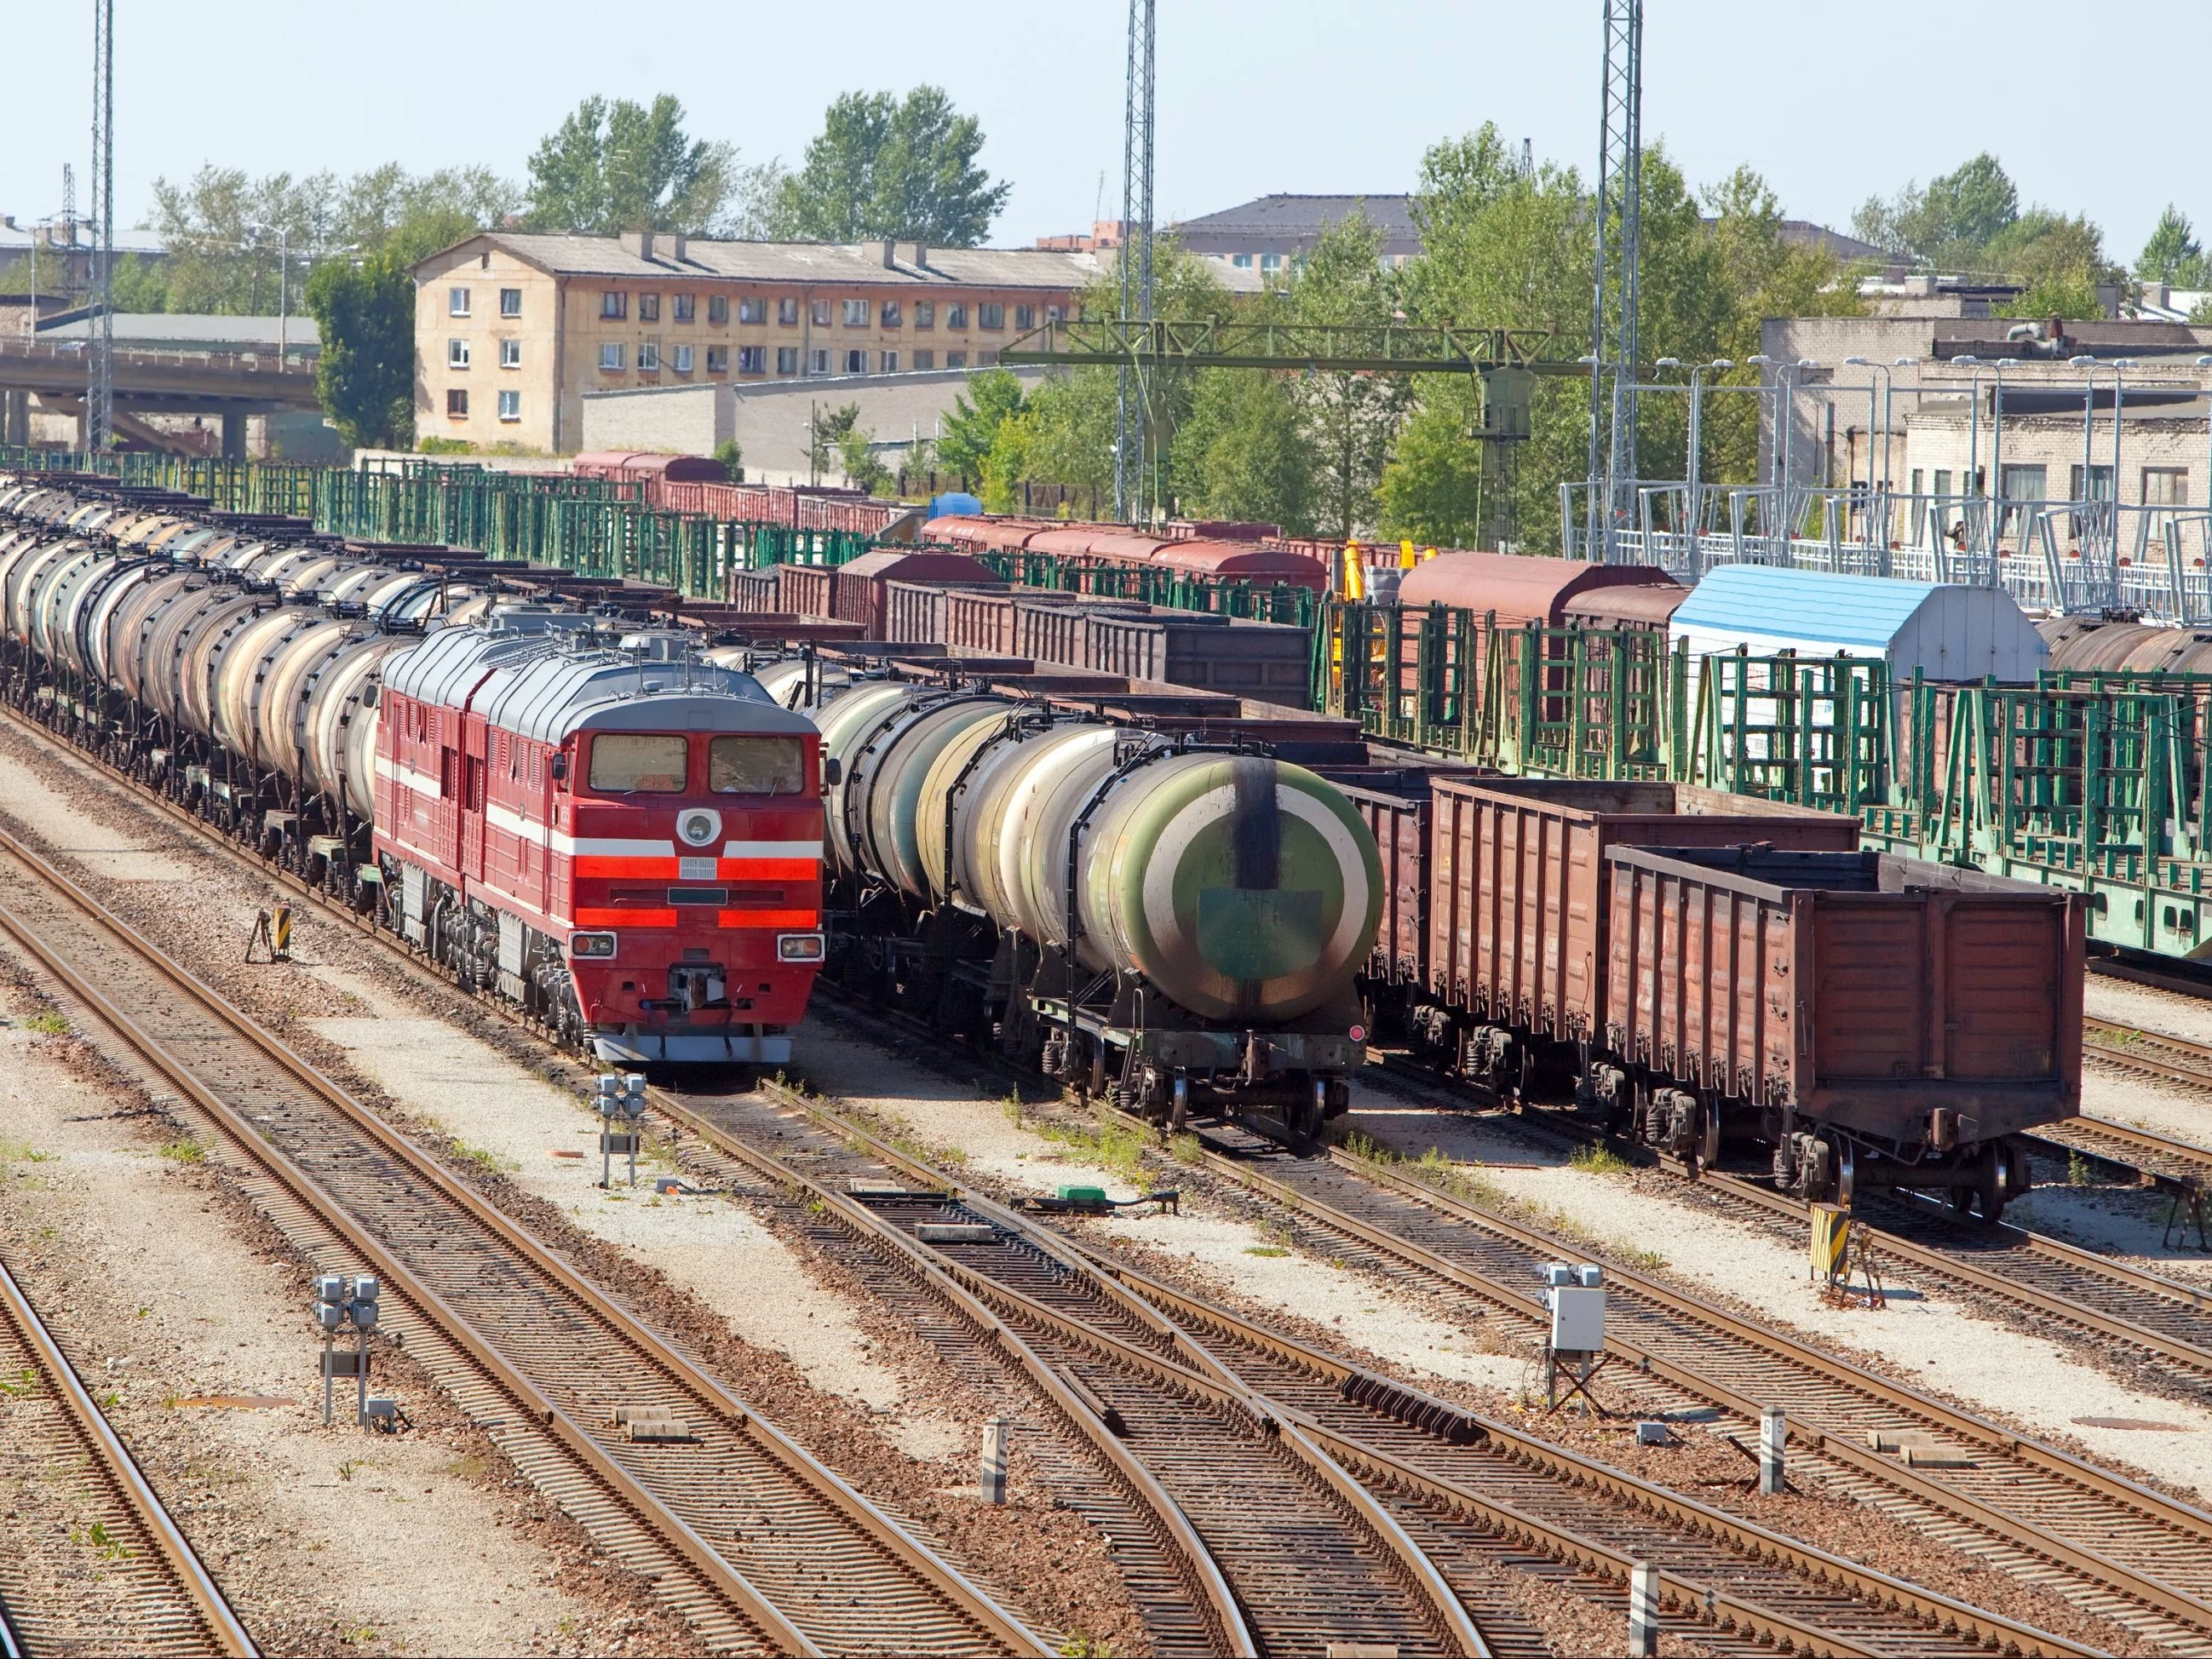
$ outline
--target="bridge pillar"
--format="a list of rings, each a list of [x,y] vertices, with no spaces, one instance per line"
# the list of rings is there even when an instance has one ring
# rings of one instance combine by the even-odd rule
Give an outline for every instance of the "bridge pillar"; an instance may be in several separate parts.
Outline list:
[[[221,415],[221,453],[224,459],[245,460],[246,453],[246,416],[243,412],[226,411]]]
[[[29,392],[20,390],[0,392],[0,444],[15,447],[27,447],[29,441]]]

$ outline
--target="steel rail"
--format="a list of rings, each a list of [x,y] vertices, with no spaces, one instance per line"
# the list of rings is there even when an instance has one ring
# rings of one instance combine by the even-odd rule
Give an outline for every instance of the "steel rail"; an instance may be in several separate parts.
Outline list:
[[[0,1261],[0,1315],[66,1415],[76,1438],[97,1465],[121,1508],[154,1549],[177,1597],[217,1652],[251,1659],[259,1650],[174,1522],[5,1263]],[[21,1652],[5,1609],[0,1609],[0,1639],[9,1651]]]
[[[450,1175],[305,1060],[105,909],[72,880],[3,829],[0,848],[301,1085],[585,1308],[609,1331],[673,1378],[735,1434],[755,1446],[993,1640],[1014,1651],[1043,1655],[1050,1649],[902,1527],[740,1401],[477,1194]],[[246,1159],[263,1167],[335,1231],[553,1437],[782,1652],[819,1653],[811,1638],[662,1499],[621,1467],[592,1435],[486,1340],[402,1259],[372,1236],[337,1199],[253,1127],[162,1044],[12,911],[0,906],[0,927],[40,960],[102,1020],[213,1119]]]
[[[2212,1516],[2042,1443],[2009,1432],[1933,1398],[1625,1268],[1608,1267],[1612,1279],[1677,1316],[1800,1366],[1815,1376],[1941,1427],[1958,1437],[2129,1507],[2173,1529],[2212,1539]],[[2193,1627],[2212,1632],[2212,1603],[2150,1577],[2104,1553],[2061,1538],[2037,1522],[1990,1504],[1800,1419],[1790,1426],[1823,1455],[1858,1474],[1913,1496]],[[1456,1286],[1537,1321],[1547,1317],[1538,1300],[1515,1285],[1468,1268],[1208,1148],[1202,1154],[1206,1168]],[[1532,1251],[1567,1259],[1587,1253],[1378,1164],[1332,1148],[1331,1160],[1365,1179]],[[1764,1407],[1727,1384],[1608,1333],[1608,1350],[1691,1394],[1755,1419]]]
[[[897,1261],[966,1322],[994,1342],[1031,1379],[1085,1438],[1125,1480],[1139,1503],[1150,1510],[1181,1561],[1193,1600],[1207,1610],[1218,1651],[1242,1656],[1261,1651],[1220,1568],[1176,1501],[1106,1423],[1103,1405],[1085,1384],[1042,1357],[951,1271],[915,1240],[852,1198],[726,1130],[672,1092],[657,1088],[647,1091],[655,1109],[714,1148],[773,1181],[804,1194],[851,1235],[890,1249]],[[915,1168],[933,1183],[934,1174]]]
[[[1341,1462],[1366,1461],[1387,1480],[1402,1483],[1571,1565],[1595,1566],[1626,1584],[1634,1560],[1623,1553],[1499,1500],[1419,1470],[1363,1440],[1327,1428],[1305,1413],[1256,1394],[1157,1304],[1326,1377],[1349,1398],[1396,1402],[1375,1407],[1421,1427],[1456,1421],[1473,1437],[1494,1441],[1562,1483],[1589,1487],[1627,1507],[1647,1510],[1691,1533],[1719,1539],[1747,1554],[1785,1564],[1810,1580],[1846,1583],[1877,1604],[1900,1607],[1938,1630],[1960,1629],[1977,1642],[2023,1653],[2082,1654],[2095,1651],[1838,1557],[1388,1378],[1358,1370],[1211,1303],[1161,1283],[1071,1237],[1046,1228],[885,1141],[818,1099],[766,1081],[762,1089],[930,1190],[961,1203],[1057,1260],[1086,1272],[1115,1300],[1235,1400],[1312,1437]],[[1662,1600],[1684,1616],[1720,1620],[1779,1648],[1840,1653],[1874,1651],[1714,1584],[1662,1571]],[[755,1167],[819,1186],[665,1091],[653,1091],[654,1104],[719,1149],[737,1152]],[[1043,1318],[1066,1318],[1005,1286],[994,1293],[1023,1301]],[[944,1270],[968,1279],[981,1276],[934,1251]],[[907,1237],[872,1216],[881,1228],[903,1242]],[[1105,1333],[1088,1333],[1090,1340],[1113,1342]]]

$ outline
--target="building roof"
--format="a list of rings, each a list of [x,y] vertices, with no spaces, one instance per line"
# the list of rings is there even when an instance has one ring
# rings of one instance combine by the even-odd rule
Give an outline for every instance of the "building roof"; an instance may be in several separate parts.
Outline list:
[[[0,216],[0,256],[18,255],[30,249],[33,240],[58,252],[84,255],[92,252],[92,226],[81,221],[75,228],[74,240],[55,235],[56,227],[43,220],[24,224],[11,216]],[[162,237],[150,230],[118,228],[113,234],[116,252],[157,257],[167,252]]]
[[[1816,248],[1845,262],[1869,260],[1888,264],[1900,261],[1902,257],[1879,246],[1808,221],[1785,218],[1779,222],[1779,239],[1788,245]],[[1709,225],[1717,222],[1708,217],[1705,222]]]
[[[115,313],[112,336],[118,346],[147,350],[220,351],[249,352],[277,349],[279,319],[276,316],[240,316],[174,313]],[[284,343],[294,351],[313,352],[319,350],[319,329],[313,317],[291,314],[283,319]],[[40,327],[37,337],[46,342],[88,339],[94,319],[80,314],[69,321]]]
[[[1896,684],[1917,668],[1936,681],[1966,681],[1992,674],[2004,683],[2027,682],[2050,660],[2048,647],[2008,592],[2000,587],[1942,585],[1786,568],[1737,564],[1721,566],[1708,573],[1674,615],[1669,633],[1695,656],[1747,646],[1755,655],[1770,647],[1789,647],[1805,657],[1833,653],[1886,656]]]
[[[1176,236],[1194,252],[1212,252],[1206,243],[1234,240],[1311,243],[1328,227],[1360,213],[1382,231],[1388,241],[1419,246],[1419,233],[1410,215],[1411,197],[1404,193],[1379,193],[1365,195],[1279,193],[1264,196],[1239,205],[1176,224]]]
[[[891,244],[892,258],[886,261],[882,241],[855,243],[716,241],[655,234],[647,244],[638,238],[501,232],[483,233],[415,265],[416,275],[458,251],[497,247],[550,274],[637,279],[660,277],[718,277],[772,283],[1018,288],[1063,290],[1085,288],[1098,277],[1102,267],[1093,254],[1030,249],[944,249],[905,241]]]

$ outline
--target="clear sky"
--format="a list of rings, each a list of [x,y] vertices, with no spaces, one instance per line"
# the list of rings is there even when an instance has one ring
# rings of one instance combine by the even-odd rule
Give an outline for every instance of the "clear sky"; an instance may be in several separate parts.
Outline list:
[[[117,222],[134,224],[150,210],[150,181],[212,161],[260,173],[482,162],[520,179],[533,143],[584,95],[680,96],[696,135],[734,142],[745,161],[796,160],[837,92],[937,82],[983,123],[986,167],[1015,185],[994,240],[1016,246],[1118,210],[1125,13],[1120,4],[915,3],[672,4],[647,0],[552,0],[468,6],[400,0],[365,6],[117,0]],[[1838,4],[1824,0],[1649,0],[1644,125],[1700,184],[1747,161],[1766,175],[1791,215],[1845,227],[1857,203],[1990,149],[2033,202],[2090,213],[2118,258],[2130,261],[2169,198],[2212,230],[2212,179],[2191,65],[2212,61],[2212,6],[2190,4],[2108,15],[2070,0]],[[1163,222],[1271,192],[1407,190],[1426,145],[1491,119],[1545,155],[1590,169],[1597,126],[1600,0],[1159,1],[1158,204]],[[59,207],[63,162],[76,161],[82,204],[89,143],[90,0],[12,8],[0,118],[0,210],[24,220]]]

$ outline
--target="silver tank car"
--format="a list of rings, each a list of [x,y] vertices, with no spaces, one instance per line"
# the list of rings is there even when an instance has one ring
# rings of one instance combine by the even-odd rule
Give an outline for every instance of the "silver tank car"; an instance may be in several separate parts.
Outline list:
[[[1057,718],[1012,697],[883,679],[851,680],[805,662],[785,661],[758,671],[762,686],[780,702],[814,713],[835,779],[825,793],[826,842],[866,923],[896,908],[906,938],[877,944],[872,963],[903,984],[955,915],[988,918],[990,964],[973,975],[1002,1044],[1072,1079],[1085,1073],[1152,1115],[1173,1118],[1193,1087],[1277,1109],[1303,1134],[1346,1103],[1345,1076],[1364,1060],[1364,1016],[1352,982],[1371,949],[1381,913],[1383,875],[1371,833],[1339,789],[1305,769],[1258,754],[1191,748],[1095,720]],[[962,998],[939,988],[936,1018]]]

